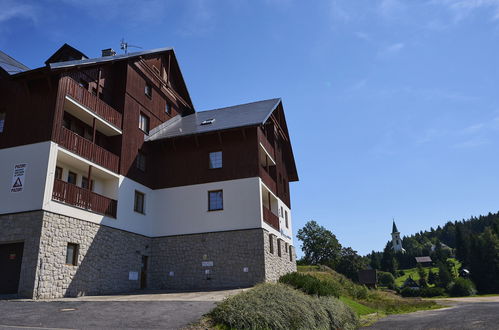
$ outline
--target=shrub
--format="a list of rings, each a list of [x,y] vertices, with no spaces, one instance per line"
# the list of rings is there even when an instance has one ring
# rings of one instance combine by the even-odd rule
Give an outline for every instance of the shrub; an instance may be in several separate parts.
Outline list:
[[[395,286],[395,279],[393,275],[391,273],[387,272],[378,272],[378,282],[380,285],[385,286],[391,289],[393,289]]]
[[[401,290],[401,295],[404,297],[419,297],[420,295],[420,290],[418,289],[413,289],[409,287],[406,287]]]
[[[209,314],[213,321],[220,325],[235,329],[355,329],[358,325],[357,315],[348,307],[337,299],[332,297],[315,297],[307,295],[286,285],[280,284],[267,284],[258,285],[252,289],[225,299]]]
[[[450,295],[453,296],[470,296],[476,294],[476,290],[474,285],[472,281],[468,279],[462,278],[457,278],[454,283],[450,288]]]
[[[278,282],[290,285],[297,289],[299,289],[306,293],[311,295],[326,296],[334,296],[338,298],[341,290],[338,285],[332,282],[323,281],[310,275],[294,272],[281,276]]]
[[[403,270],[399,270],[397,274],[399,275],[396,277],[400,277],[405,275],[405,271]]]
[[[425,287],[427,288],[420,289],[420,296],[423,297],[428,298],[432,297],[441,296],[445,295],[445,290],[444,288],[436,287]]]

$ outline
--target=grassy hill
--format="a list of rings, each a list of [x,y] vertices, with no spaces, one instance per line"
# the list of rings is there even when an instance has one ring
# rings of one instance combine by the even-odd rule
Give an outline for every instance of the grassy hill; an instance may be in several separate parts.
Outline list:
[[[417,282],[420,278],[417,268],[411,268],[409,269],[404,269],[400,270],[403,271],[404,275],[400,276],[395,279],[395,284],[398,288],[402,286],[406,279],[410,277]],[[447,261],[449,261],[453,263],[454,264],[453,271],[457,276],[458,269],[462,266],[460,262],[454,258],[448,258]],[[430,270],[431,269],[433,273],[438,274],[438,267],[424,267],[425,272],[427,277]],[[430,288],[434,285],[429,284]]]
[[[357,313],[360,317],[363,325],[368,324],[385,315],[411,312],[419,310],[440,308],[434,301],[425,300],[418,298],[403,298],[389,290],[370,290],[363,286],[355,283],[344,276],[325,266],[298,266],[298,272],[310,275],[340,288],[340,299]]]

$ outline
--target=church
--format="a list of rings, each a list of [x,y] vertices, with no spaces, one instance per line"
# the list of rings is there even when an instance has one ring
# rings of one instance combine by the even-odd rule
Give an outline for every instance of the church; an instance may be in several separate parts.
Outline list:
[[[400,232],[399,232],[395,223],[393,219],[392,232],[391,234],[392,238],[392,247],[395,253],[396,252],[400,252],[404,253],[407,251],[403,248],[402,244],[402,241],[400,237]]]

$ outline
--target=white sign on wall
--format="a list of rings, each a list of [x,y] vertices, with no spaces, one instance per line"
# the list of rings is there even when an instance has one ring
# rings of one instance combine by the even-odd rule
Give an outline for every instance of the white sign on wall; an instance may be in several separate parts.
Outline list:
[[[136,271],[130,271],[129,274],[129,280],[137,281],[138,279],[138,272]]]
[[[20,164],[16,164],[14,168],[13,175],[12,183],[10,191],[13,193],[22,192],[24,188],[25,182],[25,175],[27,167],[27,163],[22,163]]]
[[[203,261],[202,263],[202,267],[212,267],[213,265],[213,261]]]

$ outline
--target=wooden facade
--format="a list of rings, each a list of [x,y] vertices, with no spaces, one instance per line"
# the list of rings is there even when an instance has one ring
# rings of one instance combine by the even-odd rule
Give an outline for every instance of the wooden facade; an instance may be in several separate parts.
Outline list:
[[[267,187],[286,204],[290,206],[289,182],[298,180],[282,106],[275,110],[265,124],[144,143],[148,133],[139,129],[139,116],[147,116],[150,130],[176,116],[191,114],[195,111],[172,49],[159,52],[113,61],[99,61],[52,68],[49,63],[44,67],[10,76],[0,72],[0,113],[6,113],[4,133],[0,133],[0,148],[4,148],[51,140],[68,150],[115,173],[123,175],[153,189],[157,189],[260,176]],[[54,198],[101,213],[115,215],[116,203],[94,193],[85,193],[57,181],[54,185]],[[65,110],[65,103],[72,100],[97,117],[91,124],[75,119],[84,134],[64,123],[70,115]],[[223,151],[223,168],[210,169],[208,165],[208,154],[214,151]],[[275,159],[275,165],[262,167],[258,149],[262,147]],[[119,133],[108,135],[97,128],[96,120],[101,120],[115,128]],[[81,53],[72,54],[72,49],[59,49],[60,53],[67,57],[82,57]],[[269,211],[264,218],[273,226],[280,221]],[[144,157],[146,170],[136,165],[139,153]],[[150,88],[150,95],[144,92]]]

